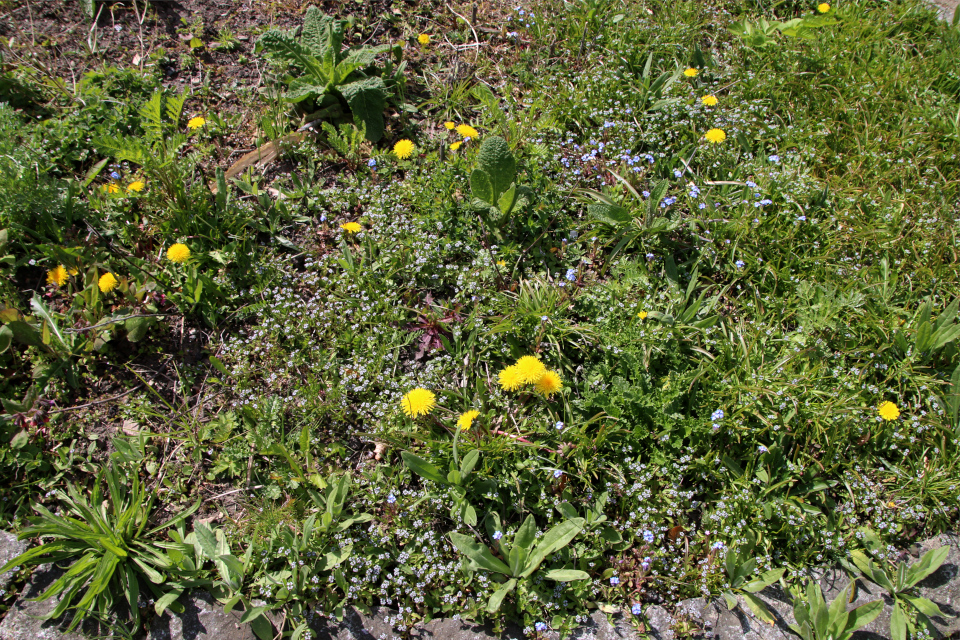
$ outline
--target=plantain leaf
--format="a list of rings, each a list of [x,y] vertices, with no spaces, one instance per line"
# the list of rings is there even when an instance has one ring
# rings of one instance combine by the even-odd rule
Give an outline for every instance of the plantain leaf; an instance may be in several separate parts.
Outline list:
[[[499,609],[503,600],[514,588],[517,582],[515,579],[511,579],[506,583],[491,596],[488,602],[487,611],[491,613],[496,613]]]

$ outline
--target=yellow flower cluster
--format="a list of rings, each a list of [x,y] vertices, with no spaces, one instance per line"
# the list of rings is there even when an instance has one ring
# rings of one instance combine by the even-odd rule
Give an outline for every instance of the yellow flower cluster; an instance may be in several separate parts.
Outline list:
[[[428,390],[421,388],[416,388],[404,395],[401,400],[401,406],[403,411],[407,416],[415,418],[420,416],[429,414],[436,404],[436,397],[434,393]]]
[[[900,416],[900,412],[897,406],[893,403],[889,401],[885,401],[879,405],[878,412],[881,418],[886,421],[891,421],[895,420]]]
[[[360,232],[362,230],[362,226],[356,222],[348,222],[340,225],[341,229],[342,229],[348,233],[352,234]]]
[[[59,265],[53,269],[52,269],[47,272],[47,283],[56,285],[58,287],[62,287],[67,281],[68,277],[68,273],[66,269],[63,265]]]
[[[456,130],[464,139],[478,138],[479,134],[477,130],[471,126],[464,124],[456,126]]]
[[[99,278],[98,283],[99,289],[104,293],[108,293],[115,289],[119,282],[113,273],[108,272]]]
[[[562,381],[558,374],[547,369],[545,365],[535,356],[522,356],[516,363],[505,368],[498,375],[498,381],[502,389],[506,391],[515,391],[532,384],[537,392],[548,398],[562,389]]]
[[[206,121],[203,117],[198,116],[191,118],[188,122],[187,127],[192,131],[197,129],[205,125]]]
[[[417,39],[419,44],[423,46],[429,45],[432,37],[428,34],[419,34]]]
[[[395,144],[393,148],[393,153],[401,160],[408,158],[412,155],[415,149],[415,146],[413,142],[407,139],[402,139]]]
[[[718,100],[716,96],[712,95],[706,95],[701,98],[702,103],[707,106],[715,106],[718,104]]]
[[[726,139],[726,134],[722,129],[716,128],[712,128],[705,134],[705,138],[708,142],[716,144],[722,142]]]
[[[475,410],[469,410],[460,416],[457,422],[457,426],[463,431],[469,430],[471,427],[473,422],[479,415],[479,411]]]
[[[826,13],[830,11],[830,5],[827,3],[822,3],[817,6],[817,11],[822,14]]]
[[[189,248],[185,245],[181,243],[177,243],[170,246],[167,251],[167,258],[171,261],[175,263],[181,264],[187,261],[190,257],[191,253]]]

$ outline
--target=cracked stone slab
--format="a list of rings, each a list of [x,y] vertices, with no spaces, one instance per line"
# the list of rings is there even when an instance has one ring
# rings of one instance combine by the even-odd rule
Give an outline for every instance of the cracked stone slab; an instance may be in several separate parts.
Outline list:
[[[647,625],[647,634],[655,640],[674,640],[676,636],[674,629],[677,622],[675,618],[665,609],[658,605],[650,605],[645,608],[644,613]]]
[[[240,614],[236,612],[224,613],[223,606],[207,591],[195,591],[184,595],[179,600],[185,607],[184,613],[177,614],[167,610],[164,615],[155,617],[146,640],[257,640],[250,625],[240,623]]]
[[[28,547],[26,542],[18,540],[17,536],[11,533],[4,531],[0,531],[0,566],[4,565],[8,562],[26,551]],[[0,589],[4,589],[13,576],[13,569],[0,575]]]
[[[63,572],[49,563],[36,568],[17,601],[13,604],[0,624],[0,640],[87,640],[77,632],[64,632],[66,625],[63,621],[38,619],[50,613],[60,600],[53,598],[38,602],[28,601],[44,592]],[[88,625],[87,631],[94,635],[97,630]]]

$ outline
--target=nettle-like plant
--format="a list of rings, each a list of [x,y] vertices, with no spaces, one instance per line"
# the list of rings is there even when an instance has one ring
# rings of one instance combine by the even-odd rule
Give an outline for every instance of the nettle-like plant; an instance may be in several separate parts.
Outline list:
[[[512,212],[526,205],[529,201],[531,192],[529,188],[516,185],[516,161],[506,141],[498,136],[490,136],[482,143],[477,156],[477,165],[470,176],[470,183],[474,207],[497,237],[509,218]]]
[[[554,526],[537,541],[537,528],[534,516],[530,514],[515,534],[512,545],[500,538],[494,539],[499,551],[506,562],[495,556],[489,547],[470,536],[455,532],[450,533],[451,543],[466,556],[469,568],[473,570],[482,569],[507,577],[507,581],[488,599],[487,612],[494,613],[498,611],[504,598],[516,588],[522,594],[526,592],[527,582],[540,566],[546,557],[568,545],[583,529],[586,521],[582,518],[571,519]],[[563,567],[545,572],[544,577],[559,582],[565,582],[589,579],[589,575],[585,572],[567,567]],[[487,519],[487,528],[493,538],[501,526],[498,514],[491,512]]]
[[[364,126],[366,139],[374,143],[384,135],[383,113],[393,92],[392,87],[402,82],[402,49],[397,45],[384,45],[343,49],[344,28],[349,22],[324,15],[314,6],[307,10],[300,38],[296,39],[292,34],[277,30],[268,31],[257,41],[257,48],[276,60],[299,68],[305,74],[297,78],[287,74],[283,79],[289,86],[284,98],[294,104],[314,99],[317,109],[314,117],[338,118],[350,114],[356,124]],[[382,69],[373,64],[377,55],[392,51],[394,58],[386,61]]]

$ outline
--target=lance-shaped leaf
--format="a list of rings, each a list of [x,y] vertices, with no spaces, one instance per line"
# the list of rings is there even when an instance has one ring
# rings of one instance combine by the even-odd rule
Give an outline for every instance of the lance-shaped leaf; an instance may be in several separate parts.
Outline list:
[[[498,611],[504,598],[513,590],[517,582],[515,579],[511,579],[506,583],[492,595],[488,601],[487,612],[494,613]]]
[[[532,574],[539,566],[545,557],[569,544],[581,531],[585,523],[584,518],[577,518],[572,520],[568,520],[555,526],[545,534],[529,556],[526,568],[520,577],[526,577]]]
[[[469,536],[455,532],[451,532],[450,537],[451,541],[455,547],[469,559],[473,564],[482,569],[499,573],[507,576],[511,575],[510,568],[500,560],[494,556],[486,546],[479,544],[476,540]]]

